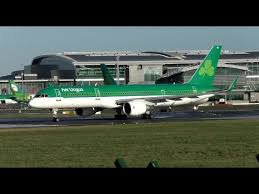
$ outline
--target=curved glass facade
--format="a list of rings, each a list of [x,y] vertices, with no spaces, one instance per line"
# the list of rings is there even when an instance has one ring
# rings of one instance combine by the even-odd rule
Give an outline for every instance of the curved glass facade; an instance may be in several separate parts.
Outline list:
[[[76,69],[76,78],[82,79],[85,78],[103,78],[102,73],[102,72],[99,65],[93,65],[89,66],[90,65],[86,66],[77,66]],[[126,70],[127,67],[123,65],[120,65],[119,70],[119,77],[121,78],[125,78]],[[106,66],[109,70],[111,74],[115,79],[116,77],[116,67],[113,65]]]
[[[75,77],[75,67],[71,60],[67,59],[63,57],[57,56],[44,56],[37,58],[32,61],[31,69],[31,73],[36,74],[38,75],[38,79],[49,79],[55,77],[53,76],[57,76],[60,79],[74,79]]]

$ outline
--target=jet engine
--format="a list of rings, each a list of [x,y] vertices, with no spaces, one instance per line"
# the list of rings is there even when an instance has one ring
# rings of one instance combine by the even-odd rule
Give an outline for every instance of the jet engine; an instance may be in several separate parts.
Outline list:
[[[135,116],[141,115],[147,113],[145,112],[149,110],[149,108],[144,102],[140,101],[130,101],[132,102],[125,103],[123,106],[123,111],[126,115]]]
[[[86,117],[89,116],[90,116],[96,113],[98,111],[93,108],[76,108],[75,111],[77,115]]]

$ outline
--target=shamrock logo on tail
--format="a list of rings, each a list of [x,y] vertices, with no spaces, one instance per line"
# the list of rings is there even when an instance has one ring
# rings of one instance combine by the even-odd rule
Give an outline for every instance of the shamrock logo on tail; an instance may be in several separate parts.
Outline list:
[[[204,66],[200,68],[202,69],[199,70],[199,75],[203,77],[207,76],[205,75],[212,76],[214,75],[214,67],[212,65],[212,61],[210,60],[206,60]]]
[[[17,92],[18,90],[17,86],[13,84],[11,84],[11,87],[14,92]]]

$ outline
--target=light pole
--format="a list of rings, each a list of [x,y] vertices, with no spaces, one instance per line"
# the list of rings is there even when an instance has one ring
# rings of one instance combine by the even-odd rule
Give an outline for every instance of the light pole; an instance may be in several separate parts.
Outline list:
[[[22,66],[21,78],[22,82],[21,87],[22,85],[21,91],[24,92],[24,82],[23,84],[24,80],[24,68],[23,64],[21,64]],[[20,108],[19,112],[20,114],[23,108],[23,102],[20,103]]]
[[[116,73],[117,83],[119,86],[119,60],[120,56],[117,56],[116,59],[117,63],[116,64]]]
[[[22,84],[22,89],[20,89],[24,92],[23,82],[24,78],[24,66],[25,65],[21,64],[22,68],[21,76]]]

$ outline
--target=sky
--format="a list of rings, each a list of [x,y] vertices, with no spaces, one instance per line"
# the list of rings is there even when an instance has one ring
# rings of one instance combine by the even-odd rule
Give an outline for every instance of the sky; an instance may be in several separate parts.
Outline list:
[[[48,53],[52,53],[74,51],[78,52],[83,51],[160,51],[198,49],[203,50],[209,50],[213,44],[223,44],[223,50],[238,51],[259,50],[259,27],[111,27],[34,27],[0,27],[0,76],[9,74],[13,71],[23,69],[23,65],[29,65],[34,57]]]

